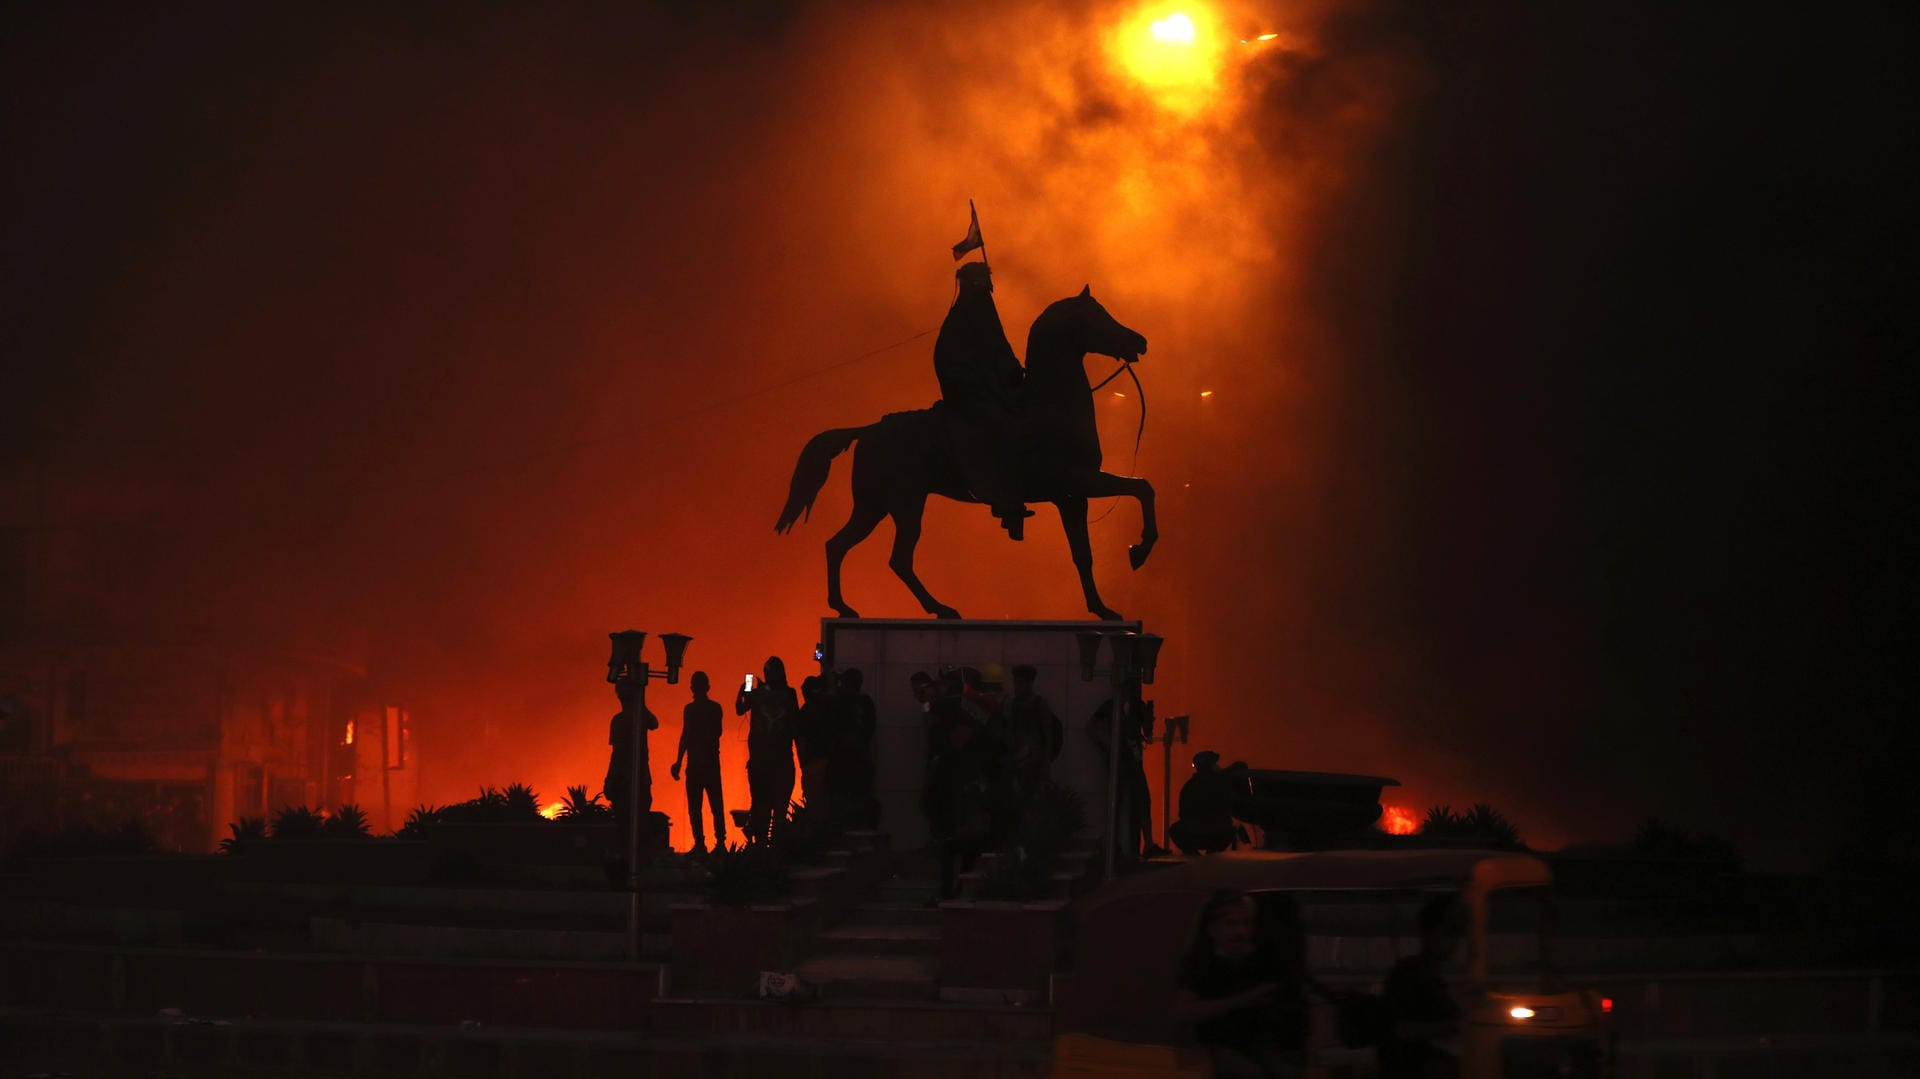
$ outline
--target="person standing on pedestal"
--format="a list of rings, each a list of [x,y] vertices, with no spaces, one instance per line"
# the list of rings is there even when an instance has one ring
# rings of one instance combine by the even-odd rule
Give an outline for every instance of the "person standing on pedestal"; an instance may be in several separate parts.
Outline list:
[[[684,707],[681,739],[670,773],[677,781],[681,776],[682,758],[686,764],[686,788],[689,822],[694,836],[693,853],[701,853],[705,848],[703,829],[703,801],[710,806],[714,825],[714,851],[725,850],[725,815],[721,783],[719,744],[722,732],[722,715],[720,705],[709,697],[710,681],[705,671],[696,671],[689,682],[694,699]]]
[[[765,662],[762,681],[755,685],[750,678],[743,685],[735,701],[736,715],[751,713],[748,736],[749,758],[747,766],[751,797],[747,829],[747,842],[763,842],[768,838],[774,814],[785,816],[795,783],[795,732],[799,703],[793,688],[788,683],[783,661],[775,655]]]

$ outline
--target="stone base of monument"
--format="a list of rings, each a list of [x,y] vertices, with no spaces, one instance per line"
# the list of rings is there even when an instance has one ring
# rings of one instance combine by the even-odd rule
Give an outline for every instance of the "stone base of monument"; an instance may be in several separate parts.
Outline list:
[[[1037,669],[1036,692],[1047,700],[1064,725],[1066,735],[1060,757],[1053,763],[1052,778],[1083,795],[1091,823],[1105,814],[1109,760],[1084,733],[1086,720],[1112,693],[1105,673],[1090,682],[1081,680],[1076,635],[1089,630],[1140,631],[1140,622],[839,619],[822,619],[821,636],[825,664],[834,669],[857,668],[862,671],[865,691],[874,699],[879,720],[875,738],[876,792],[882,804],[882,828],[891,834],[895,851],[910,852],[924,848],[930,836],[919,804],[927,754],[927,717],[912,693],[910,679],[915,672],[937,673],[942,666],[1031,665]]]

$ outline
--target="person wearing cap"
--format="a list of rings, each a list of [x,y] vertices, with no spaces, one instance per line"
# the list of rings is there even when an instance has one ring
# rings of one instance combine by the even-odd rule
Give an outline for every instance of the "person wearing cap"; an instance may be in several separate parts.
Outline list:
[[[1230,779],[1219,768],[1219,754],[1211,750],[1204,750],[1195,754],[1193,761],[1194,774],[1183,785],[1179,795],[1179,818],[1169,828],[1169,838],[1182,852],[1190,856],[1221,851],[1231,848],[1235,840]]]
[[[1024,518],[1032,515],[1023,504],[1015,450],[1018,398],[1026,373],[1008,340],[992,297],[991,271],[985,262],[969,262],[957,268],[957,295],[942,324],[934,348],[934,364],[944,403],[947,426],[963,479],[975,499],[987,504],[1014,540],[1022,539]]]

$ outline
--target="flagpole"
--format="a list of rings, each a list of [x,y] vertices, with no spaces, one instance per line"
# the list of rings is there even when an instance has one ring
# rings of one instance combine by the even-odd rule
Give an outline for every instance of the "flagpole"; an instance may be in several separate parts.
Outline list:
[[[979,247],[981,251],[983,264],[987,264],[990,272],[990,264],[984,242],[984,230],[981,228],[980,233],[981,238]],[[970,220],[976,224],[978,223],[977,214],[977,210],[971,197],[969,200],[970,216]]]

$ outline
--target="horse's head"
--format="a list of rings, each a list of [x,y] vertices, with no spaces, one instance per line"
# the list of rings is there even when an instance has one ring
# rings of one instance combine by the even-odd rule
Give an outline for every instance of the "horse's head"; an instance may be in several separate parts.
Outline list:
[[[1128,363],[1136,362],[1148,347],[1145,336],[1116,321],[1091,294],[1088,284],[1077,297],[1068,301],[1080,307],[1086,352],[1103,355]]]
[[[1103,355],[1128,363],[1136,362],[1147,349],[1146,337],[1116,321],[1092,295],[1088,285],[1081,293],[1050,305],[1036,322],[1034,329],[1036,336],[1045,336],[1076,354],[1093,353]],[[1029,363],[1033,358],[1030,344]]]

